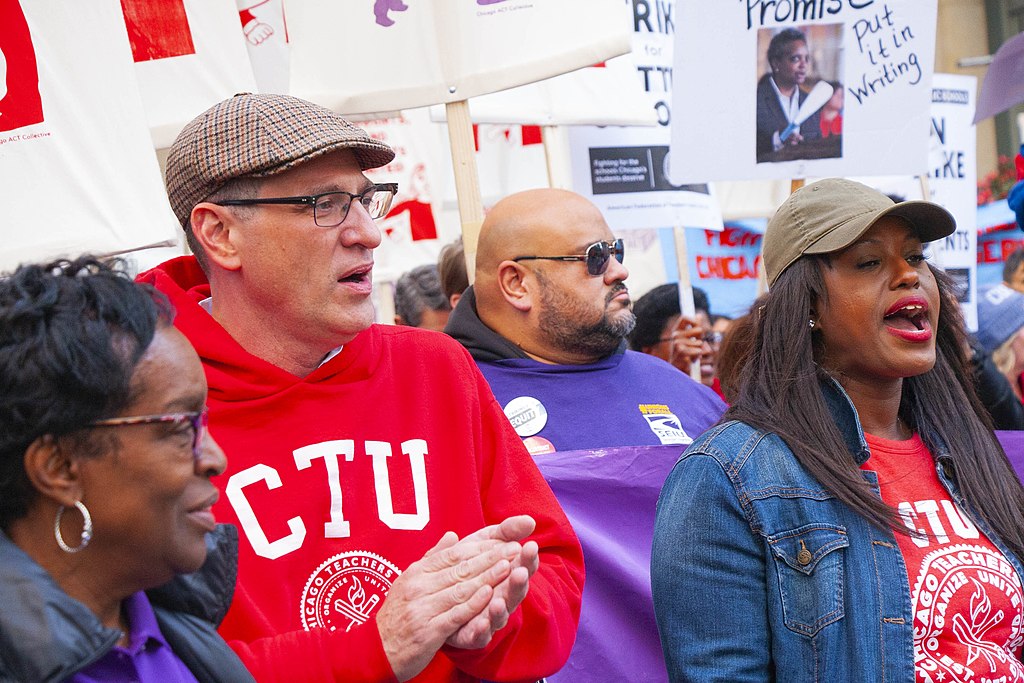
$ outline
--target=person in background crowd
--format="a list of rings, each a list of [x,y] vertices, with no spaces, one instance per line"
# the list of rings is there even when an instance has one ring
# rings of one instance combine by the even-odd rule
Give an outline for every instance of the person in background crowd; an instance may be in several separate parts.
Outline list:
[[[764,295],[754,301],[747,313],[734,319],[723,336],[716,359],[716,371],[719,385],[725,401],[731,404],[735,402],[739,395],[739,385],[741,373],[753,345],[759,311],[764,304]]]
[[[720,335],[724,335],[731,326],[734,318],[724,315],[716,314],[711,316],[711,331]],[[721,337],[719,337],[719,345],[721,342]]]
[[[453,311],[462,295],[462,294],[469,285],[462,238],[460,237],[443,248],[439,254],[438,268],[442,291],[447,298]]]
[[[713,332],[707,295],[702,289],[693,287],[695,315],[692,319],[681,314],[680,309],[678,284],[671,283],[657,286],[636,300],[633,309],[637,322],[629,337],[630,348],[665,360],[688,375],[694,361],[700,362],[701,382],[710,387],[722,398],[716,370],[717,352],[722,339],[721,333]]]
[[[627,477],[634,461],[615,447],[679,445],[666,456],[674,460],[686,444],[718,420],[725,407],[713,392],[657,358],[626,349],[626,337],[633,326],[623,242],[615,238],[598,208],[582,196],[565,190],[541,189],[517,193],[500,200],[488,213],[480,232],[475,284],[467,289],[452,314],[446,332],[469,349],[510,420],[533,453],[601,449],[602,459],[618,458]],[[628,642],[644,649],[618,654],[627,661],[660,664],[647,571],[626,571],[621,574],[591,573],[589,564],[578,642],[587,645],[574,651],[564,671],[553,678],[571,683],[607,680],[607,671],[586,654],[600,650],[593,643]],[[629,619],[603,618],[601,596],[628,596]],[[584,546],[585,553],[606,553],[608,547]],[[601,537],[606,541],[623,532],[616,529]],[[636,504],[654,506],[653,493],[649,501],[637,500]],[[593,519],[579,520],[592,532]],[[663,676],[651,679],[639,675],[632,680],[664,680]]]
[[[669,475],[659,502],[652,557],[655,608],[670,678],[675,681],[961,680],[968,665],[991,681],[1023,678],[1024,609],[1021,556],[1024,551],[1024,490],[988,424],[968,376],[963,322],[951,280],[924,260],[923,244],[953,233],[954,218],[938,205],[918,200],[896,204],[873,189],[848,180],[829,179],[810,183],[790,196],[769,222],[763,243],[769,291],[756,319],[753,349],[742,371],[738,397],[722,422],[693,443]]]
[[[1004,263],[1002,278],[1005,285],[1019,292],[1024,293],[1024,248],[1018,248],[1009,255]]]
[[[442,293],[436,264],[419,266],[404,274],[397,281],[395,287],[395,324],[437,331],[443,330],[451,311],[448,299]]]
[[[206,384],[198,357],[183,335],[171,325],[172,311],[163,297],[109,266],[87,257],[22,267],[0,281],[0,455],[0,680],[41,682],[164,681],[240,682],[254,680],[216,631],[234,591],[237,533],[233,527],[215,524],[211,508],[219,495],[211,479],[225,471],[225,455],[206,431]]]
[[[1024,396],[1024,295],[1004,284],[999,284],[981,291],[978,301],[978,317],[979,327],[976,337],[983,351],[991,355],[991,360],[1009,383],[1018,401]]]
[[[407,327],[373,325],[371,293],[373,252],[382,239],[374,220],[385,216],[398,186],[372,183],[362,171],[389,163],[395,152],[334,112],[294,97],[244,93],[217,104],[185,126],[168,153],[166,180],[169,199],[195,255],[172,260],[139,277],[168,294],[180,313],[175,322],[197,348],[211,385],[210,422],[213,434],[235,454],[217,514],[241,528],[238,591],[220,631],[260,680],[343,681],[452,681],[536,679],[559,669],[570,652],[577,624],[584,572],[580,545],[557,501],[466,352],[447,337]]]

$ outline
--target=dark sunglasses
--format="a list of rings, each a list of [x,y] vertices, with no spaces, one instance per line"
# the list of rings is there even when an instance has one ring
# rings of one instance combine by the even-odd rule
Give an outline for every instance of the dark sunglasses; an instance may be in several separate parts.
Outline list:
[[[624,246],[622,238],[609,241],[602,241],[591,244],[585,249],[585,254],[554,256],[519,256],[510,260],[517,262],[524,260],[550,260],[567,262],[572,261],[585,261],[589,275],[594,276],[602,275],[606,272],[612,255],[614,255],[618,262],[622,264],[624,257]]]

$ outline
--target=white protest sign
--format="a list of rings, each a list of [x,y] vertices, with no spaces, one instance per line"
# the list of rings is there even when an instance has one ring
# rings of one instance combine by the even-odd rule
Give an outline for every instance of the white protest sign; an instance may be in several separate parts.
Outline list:
[[[138,74],[139,85],[155,147],[169,147],[185,124],[206,109],[238,92],[252,92],[257,89],[234,0],[121,0],[124,18]]]
[[[140,95],[121,4],[116,0],[100,0],[76,4],[74,13],[60,0],[0,3],[0,50],[7,58],[7,92],[0,100],[0,204],[4,206],[3,245],[0,270],[8,271],[20,263],[90,252],[104,254],[175,243],[179,234],[165,194]]]
[[[928,138],[937,0],[749,0],[725,2],[718,0],[678,0],[671,155],[672,180],[679,182],[892,174],[924,174],[928,165]],[[812,93],[819,82],[835,88],[834,96],[817,100]]]
[[[976,103],[977,81],[976,77],[947,74],[935,74],[932,83],[932,114],[929,188],[932,200],[942,205],[954,215],[957,225],[956,232],[943,240],[936,252],[937,262],[957,281],[960,292],[959,297],[969,329],[977,330],[977,236],[976,131],[973,121]]]
[[[624,24],[622,0],[411,0],[407,2],[362,0],[358,2],[295,2],[287,5],[288,29],[292,52],[291,93],[349,114],[388,111],[458,101],[540,80],[603,61],[629,51],[628,31]]]
[[[642,83],[648,105],[656,114],[659,125],[654,127],[572,127],[568,133],[572,168],[573,188],[599,206],[613,230],[679,226],[722,230],[722,219],[716,202],[705,184],[682,186],[672,183],[668,177],[669,125],[674,115],[670,106],[673,85],[672,66],[673,39],[677,25],[674,13],[675,0],[631,0],[635,77]]]
[[[472,120],[477,123],[535,125],[602,125],[645,126],[657,124],[656,112],[649,106],[640,81],[636,77],[636,65],[632,54],[617,57],[599,65],[588,67],[538,82],[473,98],[470,105]],[[445,112],[441,106],[431,107],[431,119],[438,121],[445,121]]]

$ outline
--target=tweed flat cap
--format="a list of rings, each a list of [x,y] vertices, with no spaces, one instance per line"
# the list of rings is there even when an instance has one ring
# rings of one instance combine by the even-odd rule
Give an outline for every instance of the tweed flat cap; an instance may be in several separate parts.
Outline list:
[[[372,138],[364,131],[331,110],[295,97],[273,94],[255,94],[243,93],[217,104],[188,123],[171,146],[167,159],[165,182],[172,209],[182,225],[187,221],[193,208],[231,179],[246,176],[264,177],[280,173],[316,157],[341,149],[351,149],[362,169],[377,168],[390,162],[396,154],[389,146]]]

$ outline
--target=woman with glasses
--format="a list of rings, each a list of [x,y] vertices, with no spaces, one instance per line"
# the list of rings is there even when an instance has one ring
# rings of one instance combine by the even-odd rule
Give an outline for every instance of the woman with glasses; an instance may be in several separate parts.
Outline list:
[[[659,502],[652,553],[652,597],[671,681],[716,681],[1018,681],[1023,679],[1024,595],[1021,584],[1024,549],[1024,493],[975,394],[965,355],[963,322],[951,280],[924,260],[923,244],[953,233],[954,219],[938,205],[920,201],[896,203],[872,189],[847,180],[831,179],[808,184],[787,199],[766,228],[763,257],[770,290],[754,313],[752,347],[740,373],[738,395],[722,421],[691,444],[666,480]]]
[[[96,261],[86,258],[22,267],[0,284],[0,551],[0,680],[86,682],[113,680],[150,682],[245,681],[253,680],[215,630],[233,594],[237,535],[232,527],[217,527],[210,509],[218,496],[210,478],[223,472],[227,462],[217,444],[205,432],[206,383],[200,362],[190,344],[170,323],[170,307],[155,291]]]

